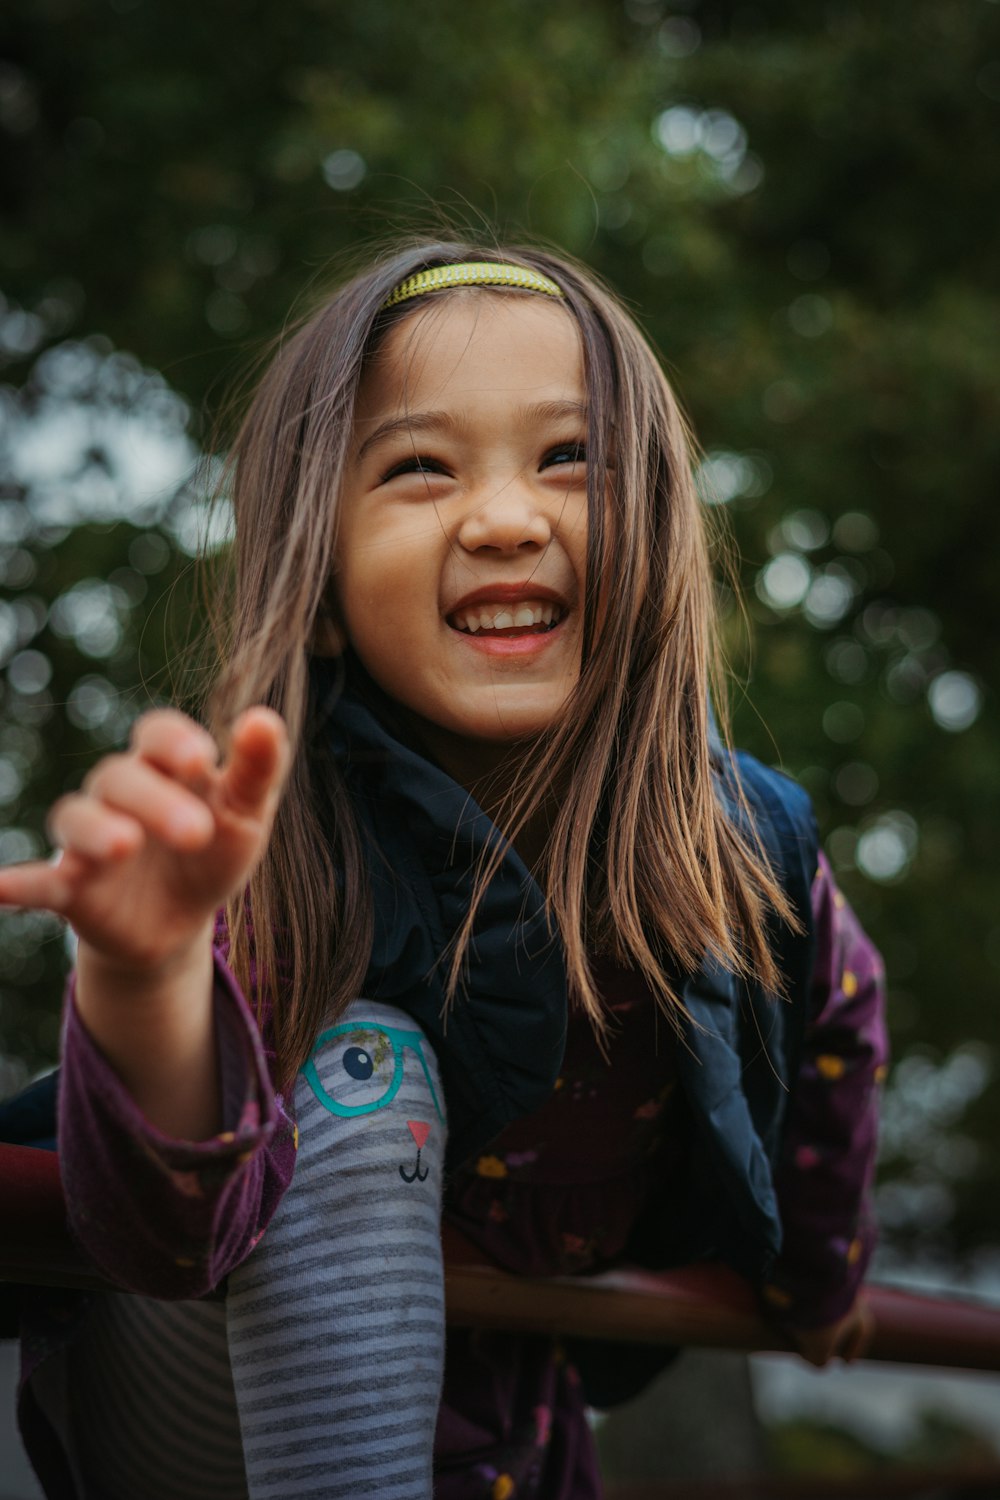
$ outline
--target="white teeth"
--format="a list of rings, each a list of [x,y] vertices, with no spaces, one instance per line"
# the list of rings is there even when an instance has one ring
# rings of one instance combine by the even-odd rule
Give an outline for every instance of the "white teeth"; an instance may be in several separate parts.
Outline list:
[[[531,625],[549,625],[562,618],[562,610],[550,600],[525,600],[525,603],[508,606],[501,604],[481,604],[470,609],[458,609],[452,617],[456,628],[474,636],[482,630],[510,630],[515,627],[524,630]]]
[[[526,601],[514,606],[480,606],[458,611],[452,617],[455,627],[467,633],[476,634],[483,630],[499,630],[530,627],[534,625],[550,626],[561,618],[562,611],[559,606],[547,601]]]

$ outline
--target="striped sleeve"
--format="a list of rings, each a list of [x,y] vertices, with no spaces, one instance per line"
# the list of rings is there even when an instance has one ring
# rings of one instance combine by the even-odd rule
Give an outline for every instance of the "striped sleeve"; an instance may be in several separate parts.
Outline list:
[[[226,1318],[250,1500],[284,1500],[288,1496],[327,1500],[426,1500],[432,1493],[432,1451],[443,1372],[444,1303],[440,1221],[445,1119],[434,1052],[408,1017],[391,1007],[357,1000],[338,1026],[322,1034],[297,1084],[298,1158],[294,1181],[257,1248],[229,1279]]]

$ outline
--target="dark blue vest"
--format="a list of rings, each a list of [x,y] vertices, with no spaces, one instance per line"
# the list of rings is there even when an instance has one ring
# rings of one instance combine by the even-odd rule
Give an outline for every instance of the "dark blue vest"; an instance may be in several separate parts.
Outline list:
[[[398,1005],[418,1019],[438,1050],[449,1107],[449,1161],[454,1165],[477,1152],[504,1127],[548,1098],[561,1065],[566,1017],[566,981],[559,944],[547,930],[542,894],[517,853],[509,849],[482,905],[471,945],[463,997],[445,1010],[445,972],[440,960],[469,906],[476,862],[500,835],[464,789],[389,731],[364,704],[347,694],[336,707],[333,726],[334,752],[348,779],[354,805],[370,841],[377,928],[365,993]],[[813,956],[810,896],[819,843],[809,799],[792,781],[744,754],[734,758],[752,823],[804,929],[799,934],[775,920],[770,936],[787,995],[777,1000],[738,980],[710,959],[681,983],[692,1024],[676,1057],[692,1125],[685,1199],[669,1254],[671,1259],[716,1254],[758,1279],[780,1247],[780,1220],[772,1182],[799,1060]],[[719,754],[719,789],[735,821],[744,816],[732,791],[732,764]]]
[[[771,926],[772,948],[787,990],[782,998],[766,995],[756,986],[741,982],[709,959],[686,983],[683,996],[695,1024],[677,1055],[680,1078],[696,1124],[688,1160],[691,1219],[698,1231],[689,1246],[692,1253],[717,1254],[757,1281],[766,1276],[781,1243],[780,1219],[771,1176],[780,1154],[797,1077],[806,1023],[814,950],[810,891],[818,859],[818,834],[808,796],[790,779],[743,754],[736,757],[740,778],[757,833],[802,926],[800,933],[773,919]]]

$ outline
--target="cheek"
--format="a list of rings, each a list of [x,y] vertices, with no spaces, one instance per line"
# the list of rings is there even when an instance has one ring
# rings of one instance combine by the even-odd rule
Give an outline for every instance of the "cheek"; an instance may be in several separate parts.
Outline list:
[[[398,514],[362,513],[343,529],[335,556],[335,587],[345,610],[358,616],[375,615],[386,610],[404,607],[407,600],[427,606],[428,597],[435,602],[440,582],[440,569],[447,564],[447,552],[442,555],[442,525],[435,508],[416,509]]]
[[[394,611],[391,604],[376,592],[367,590],[362,593],[348,589],[343,594],[342,617],[347,639],[370,671],[378,660],[385,659],[387,663],[391,661],[391,641],[399,640],[401,621]]]
[[[353,527],[342,539],[337,555],[334,579],[334,592],[338,601],[341,619],[353,644],[378,634],[396,594],[391,564],[392,553],[375,546],[371,539],[358,540]]]
[[[338,580],[340,613],[345,639],[365,669],[385,692],[404,703],[408,701],[408,690],[420,665],[428,655],[425,624],[415,609],[411,592],[405,587],[407,580],[396,570],[383,567],[363,568],[353,565]]]

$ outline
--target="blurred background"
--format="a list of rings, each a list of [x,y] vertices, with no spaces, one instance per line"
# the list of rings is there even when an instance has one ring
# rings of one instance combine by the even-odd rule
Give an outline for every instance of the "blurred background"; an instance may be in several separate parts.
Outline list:
[[[886,954],[896,1063],[887,1092],[880,1199],[883,1274],[995,1289],[1000,1258],[1000,1093],[994,1085],[1000,976],[1000,757],[997,753],[1000,313],[1000,5],[991,0],[553,0],[549,4],[308,0],[180,6],[159,0],[5,0],[0,26],[0,813],[0,859],[20,860],[44,850],[44,811],[149,705],[172,694],[194,618],[192,558],[205,531],[204,470],[223,397],[287,317],[376,239],[449,222],[479,232],[542,237],[581,257],[620,290],[659,349],[699,436],[703,500],[732,531],[741,561],[742,601],[722,586],[738,741],[808,785],[840,883]],[[55,1061],[66,938],[44,915],[0,915],[0,1093],[11,1092]],[[957,1453],[966,1451],[963,1417],[937,1415]],[[789,1433],[792,1416],[771,1391],[768,1423]],[[810,1409],[814,1445],[839,1416]]]

